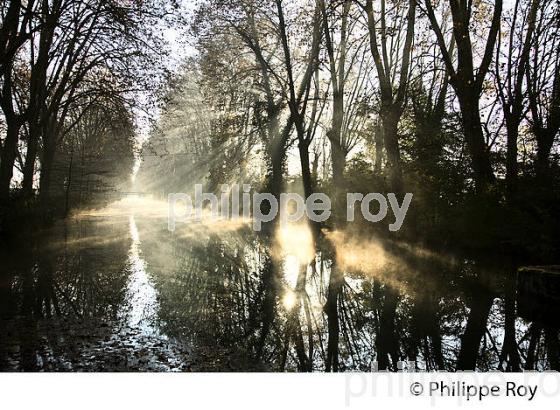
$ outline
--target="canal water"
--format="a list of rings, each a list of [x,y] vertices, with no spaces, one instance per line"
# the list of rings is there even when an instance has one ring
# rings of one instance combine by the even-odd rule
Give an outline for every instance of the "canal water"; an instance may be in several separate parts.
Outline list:
[[[167,204],[147,198],[128,198],[101,209],[82,211],[48,229],[40,230],[8,244],[0,252],[0,371],[300,371],[401,369],[407,368],[454,370],[472,366],[480,370],[554,369],[560,360],[557,316],[550,318],[536,301],[520,315],[515,268],[503,261],[454,255],[399,242],[390,243],[347,231],[324,232],[324,243],[315,248],[308,226],[291,224],[266,237],[254,233],[245,221],[213,220],[183,223],[174,233],[167,230]],[[341,279],[339,289],[335,285],[334,274]]]

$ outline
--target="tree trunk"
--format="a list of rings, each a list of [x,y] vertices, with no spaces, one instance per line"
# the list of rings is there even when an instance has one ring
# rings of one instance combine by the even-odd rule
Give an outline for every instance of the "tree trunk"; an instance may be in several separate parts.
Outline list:
[[[302,138],[299,138],[298,148],[300,156],[300,162],[302,170],[302,177],[305,199],[310,198],[308,197],[314,193],[313,183],[310,165],[309,146],[308,142]]]
[[[19,132],[21,127],[21,123],[15,120],[7,121],[7,128],[4,146],[1,153],[0,172],[0,200],[6,200],[9,198],[10,186],[13,175],[13,171],[15,160],[17,156],[17,148],[19,137]]]
[[[535,134],[537,142],[537,149],[536,168],[537,176],[544,177],[548,175],[549,165],[549,160],[555,136],[555,132],[545,128],[541,129],[534,129]]]
[[[351,6],[351,1],[344,0],[341,18],[339,50],[337,57],[335,55],[334,48],[325,2],[321,0],[321,8],[323,19],[323,23],[325,42],[330,65],[331,82],[333,90],[333,106],[331,128],[326,134],[331,144],[331,156],[333,176],[333,182],[336,190],[341,190],[344,186],[343,176],[346,163],[347,147],[343,147],[343,138],[342,131],[344,119],[344,94],[346,78],[346,64],[348,29],[348,18]]]
[[[312,370],[312,356],[308,357],[305,351],[305,348],[301,323],[300,318],[300,313],[303,299],[307,296],[305,290],[307,270],[307,265],[304,264],[299,267],[297,282],[295,291],[296,295],[296,302],[289,313],[287,323],[289,338],[288,336],[288,341],[293,339],[299,364],[298,371],[309,372]]]
[[[286,145],[294,123],[292,115],[290,115],[285,126],[281,132],[278,132],[278,126],[269,127],[268,133],[269,135],[269,139],[266,144],[266,149],[268,165],[269,169],[267,179],[267,190],[279,200],[279,197],[282,190],[284,169],[286,158]]]
[[[343,95],[339,92],[333,92],[333,108],[332,127],[327,134],[328,137],[331,144],[331,155],[333,175],[333,181],[336,188],[339,189],[343,187],[343,175],[346,162],[346,154],[341,143],[341,137],[344,109]]]
[[[400,118],[400,114],[397,110],[399,109],[391,104],[382,108],[383,141],[387,155],[387,165],[391,188],[394,193],[401,193],[403,189],[402,172],[398,134],[398,123]]]
[[[458,359],[457,366],[457,370],[475,370],[479,352],[480,343],[487,329],[486,325],[490,310],[493,304],[494,296],[486,291],[480,291],[477,296],[472,298],[470,309],[471,309],[467,322],[465,331],[461,338],[461,348]]]
[[[342,297],[342,290],[344,279],[341,271],[336,265],[335,261],[331,266],[331,270],[328,287],[326,303],[324,309],[327,316],[328,332],[327,356],[325,365],[327,372],[338,372],[339,368],[339,352],[338,348],[339,340],[339,327],[338,306],[339,298]]]
[[[341,146],[339,142],[338,142],[333,139],[331,142],[331,156],[333,175],[333,182],[336,188],[340,188],[344,187],[344,171],[346,164],[346,154]]]
[[[397,339],[395,326],[396,312],[398,301],[398,293],[386,284],[384,292],[384,301],[382,310],[380,316],[380,320],[379,333],[376,340],[378,367],[379,370],[388,370],[392,367],[395,372],[397,369],[397,364],[399,360],[399,344]]]
[[[27,150],[23,172],[23,180],[22,184],[23,194],[26,197],[31,197],[33,193],[33,183],[35,171],[35,166],[37,154],[39,138],[38,132],[33,129],[37,126],[31,125],[29,134],[28,139]]]
[[[374,172],[377,176],[381,173],[383,161],[383,150],[384,148],[382,131],[381,127],[377,124],[374,131],[375,155]]]
[[[41,167],[39,189],[39,202],[43,212],[44,212],[46,216],[51,204],[51,197],[50,192],[51,184],[52,168],[53,168],[56,146],[50,139],[44,139],[44,144],[41,159]],[[50,137],[54,139],[54,135]]]
[[[507,125],[507,143],[506,166],[506,185],[508,200],[513,203],[517,194],[518,174],[518,124],[516,121],[506,119]]]
[[[277,282],[278,274],[278,269],[276,261],[274,261],[272,256],[267,254],[261,282],[262,293],[263,297],[259,311],[260,315],[261,329],[256,348],[256,354],[258,358],[262,357],[267,338],[274,321],[276,302],[278,291],[278,286]],[[270,238],[265,238],[265,245],[267,249],[271,249]]]
[[[505,361],[507,371],[519,372],[521,370],[520,363],[520,359],[516,337],[516,331],[515,320],[516,314],[515,303],[516,291],[515,282],[510,280],[506,283],[505,306],[505,323],[504,327],[505,331],[501,358],[500,362]]]
[[[284,152],[277,152],[272,156],[271,161],[271,173],[269,181],[269,190],[271,194],[278,198],[282,190],[283,177],[285,158]]]
[[[65,216],[68,216],[70,207],[70,194],[72,181],[73,161],[74,154],[74,150],[72,148],[70,159],[67,177],[67,183],[65,191]]]
[[[532,323],[529,331],[530,335],[529,345],[527,351],[527,357],[524,368],[526,370],[537,370],[535,369],[537,350],[536,352],[541,336],[541,331],[542,329],[540,324]]]
[[[560,371],[560,349],[559,334],[558,329],[553,328],[549,327],[545,327],[545,336],[547,353],[549,364],[549,369],[553,371]]]
[[[485,193],[494,181],[494,175],[492,169],[488,150],[483,132],[478,103],[478,99],[475,95],[473,90],[468,90],[464,89],[457,93],[462,116],[464,132],[472,163],[476,188],[479,193]]]
[[[296,122],[296,128],[298,135],[298,148],[300,156],[300,160],[302,171],[302,179],[305,199],[309,198],[314,192],[314,183],[311,172],[309,150],[310,141],[305,138],[305,133],[303,119],[300,117]],[[314,221],[309,220],[312,235],[313,244],[314,248],[317,239],[320,233],[320,224]]]

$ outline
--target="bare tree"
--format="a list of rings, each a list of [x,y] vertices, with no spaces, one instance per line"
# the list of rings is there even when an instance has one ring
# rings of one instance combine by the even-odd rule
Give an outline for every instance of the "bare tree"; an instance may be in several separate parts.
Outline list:
[[[394,3],[381,0],[379,10],[374,9],[372,0],[367,0],[365,6],[367,17],[371,51],[378,76],[381,99],[380,106],[380,116],[382,121],[384,145],[386,150],[390,177],[392,188],[396,192],[402,191],[402,175],[401,158],[398,133],[398,125],[404,110],[406,99],[406,94],[410,72],[410,65],[414,36],[414,28],[416,13],[416,0],[409,0],[406,15],[406,25],[401,25],[404,10],[400,2]],[[388,7],[397,8],[389,13]],[[391,25],[390,16],[394,16]]]
[[[523,13],[523,1],[517,0],[515,2],[505,55],[505,64],[501,60],[502,47],[500,34],[498,36],[496,62],[496,76],[498,96],[502,105],[507,132],[506,177],[508,200],[513,201],[517,192],[518,166],[518,145],[519,127],[524,117],[527,97],[527,89],[524,85],[527,70],[529,66],[530,52],[533,41],[533,35],[535,30],[537,13],[540,6],[540,0],[533,0],[528,3],[528,13]]]
[[[529,121],[537,143],[536,163],[538,175],[542,177],[547,174],[549,167],[550,155],[552,147],[560,129],[560,55],[558,51],[559,40],[558,23],[560,16],[560,12],[553,2],[542,2],[539,8],[534,36],[534,40],[531,45],[529,67],[526,71],[530,114]]]
[[[319,5],[316,5],[313,15],[313,22],[311,27],[312,33],[312,37],[309,55],[305,64],[299,88],[296,89],[294,68],[294,64],[289,43],[285,18],[281,0],[276,0],[279,19],[279,29],[284,57],[283,64],[287,75],[288,105],[290,111],[290,115],[294,123],[296,130],[305,195],[309,197],[313,192],[312,180],[309,155],[309,147],[311,142],[311,138],[314,134],[306,132],[306,112],[310,96],[310,91],[314,72],[318,69],[318,56],[321,43],[321,17]]]
[[[470,153],[476,186],[478,192],[486,192],[495,179],[492,169],[489,152],[483,131],[480,112],[480,100],[485,80],[490,67],[497,38],[499,32],[503,5],[503,0],[494,1],[494,10],[480,63],[475,70],[475,55],[471,32],[474,3],[469,0],[449,0],[453,24],[453,32],[457,50],[456,66],[445,40],[444,34],[436,16],[433,5],[431,0],[424,0],[424,4],[426,13],[436,36],[449,77],[450,83],[454,89],[459,101],[465,138]]]
[[[0,90],[0,105],[4,115],[7,128],[4,144],[0,144],[1,151],[0,156],[0,200],[5,200],[9,195],[10,184],[13,174],[14,163],[18,153],[17,148],[20,130],[24,124],[27,114],[24,109],[19,111],[15,101],[16,89],[14,75],[14,64],[18,53],[31,36],[31,23],[34,13],[35,1],[31,0],[25,3],[19,0],[7,1],[2,1],[0,8],[2,12],[0,34],[0,78],[2,82]]]

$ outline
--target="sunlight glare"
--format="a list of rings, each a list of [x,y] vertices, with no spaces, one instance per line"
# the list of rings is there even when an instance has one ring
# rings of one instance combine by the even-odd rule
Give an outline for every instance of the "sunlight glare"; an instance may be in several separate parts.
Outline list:
[[[291,290],[287,290],[282,300],[283,305],[286,309],[290,310],[294,308],[297,302],[297,297],[294,291]]]
[[[276,240],[278,244],[280,253],[282,256],[291,255],[295,256],[299,262],[299,264],[306,265],[310,263],[314,259],[315,251],[313,241],[313,236],[308,224],[287,224],[279,228],[276,236]]]

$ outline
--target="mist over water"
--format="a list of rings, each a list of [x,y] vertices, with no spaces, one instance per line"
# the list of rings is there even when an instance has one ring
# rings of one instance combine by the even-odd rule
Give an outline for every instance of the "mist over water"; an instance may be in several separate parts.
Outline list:
[[[541,370],[550,368],[550,355],[556,354],[550,342],[559,330],[553,323],[535,323],[508,308],[516,280],[505,264],[432,251],[401,243],[391,243],[349,231],[324,231],[325,241],[314,246],[310,227],[306,224],[286,225],[269,237],[252,231],[249,221],[210,220],[182,223],[174,233],[167,231],[167,206],[163,201],[138,197],[119,200],[101,209],[77,212],[71,219],[27,238],[16,259],[12,250],[2,250],[0,267],[2,280],[0,363],[2,370],[205,370],[238,371],[265,370],[325,370],[329,329],[326,305],[333,268],[345,274],[339,299],[339,370],[369,370],[377,363],[386,363],[386,368],[396,370],[397,360],[415,361],[429,369],[456,370],[463,354],[475,354],[477,370],[506,369],[501,351],[507,347],[506,323],[514,323],[523,365]],[[465,328],[482,334],[480,343]]]

